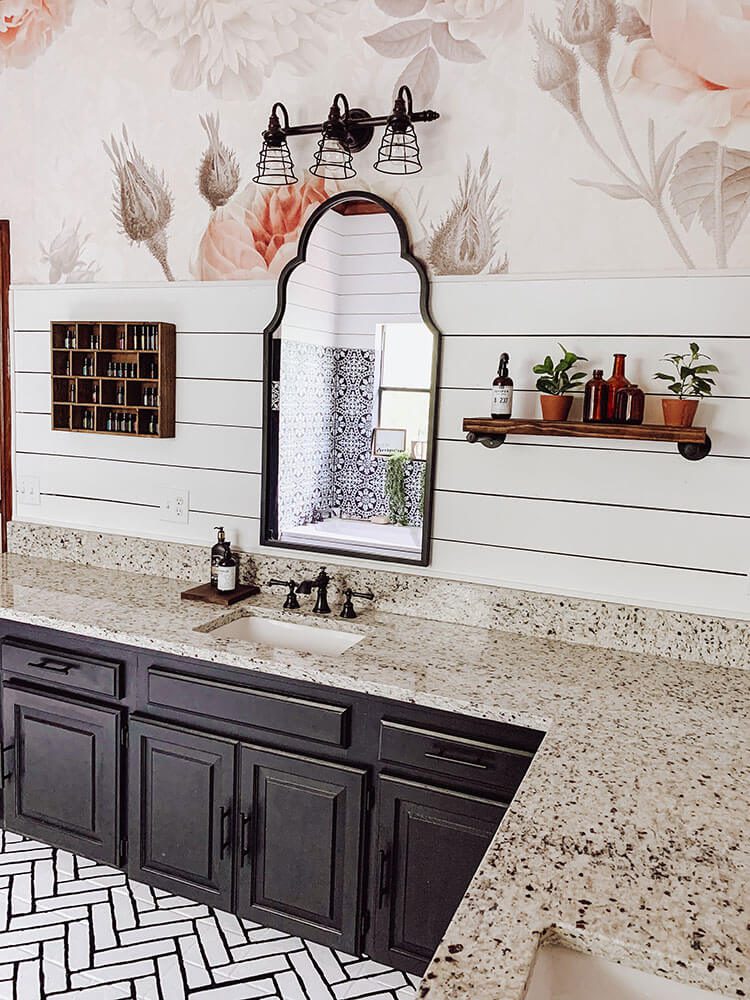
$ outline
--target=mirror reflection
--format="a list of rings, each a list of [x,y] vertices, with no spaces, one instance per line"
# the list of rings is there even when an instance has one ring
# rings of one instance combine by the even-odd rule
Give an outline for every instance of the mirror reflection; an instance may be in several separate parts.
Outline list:
[[[266,476],[266,488],[276,492],[266,503],[265,541],[277,544],[380,558],[426,562],[425,520],[431,479],[428,468],[432,424],[437,332],[421,310],[421,273],[411,260],[402,259],[402,235],[391,212],[378,200],[338,196],[308,230],[303,261],[292,270],[286,285],[282,319],[272,334],[272,369],[277,381],[274,404],[278,407],[268,455],[277,461],[276,476]]]

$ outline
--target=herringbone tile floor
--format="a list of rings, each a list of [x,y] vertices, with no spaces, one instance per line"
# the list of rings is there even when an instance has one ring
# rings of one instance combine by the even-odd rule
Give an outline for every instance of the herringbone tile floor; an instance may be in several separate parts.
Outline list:
[[[121,872],[4,831],[0,837],[0,1000],[243,1000],[270,998],[279,1000],[414,1000],[416,980],[392,969],[295,938],[129,880]]]

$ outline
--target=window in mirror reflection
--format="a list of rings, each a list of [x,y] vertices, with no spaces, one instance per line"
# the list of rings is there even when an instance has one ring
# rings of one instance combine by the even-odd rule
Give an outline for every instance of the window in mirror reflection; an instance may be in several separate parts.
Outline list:
[[[404,429],[406,433],[406,449],[411,458],[424,459],[426,455],[432,369],[433,335],[423,324],[385,324],[380,327],[380,382],[377,426]]]

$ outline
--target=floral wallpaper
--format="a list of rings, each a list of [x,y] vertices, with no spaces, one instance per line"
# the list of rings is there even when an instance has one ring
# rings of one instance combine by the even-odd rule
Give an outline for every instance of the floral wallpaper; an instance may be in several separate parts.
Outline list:
[[[18,282],[241,280],[275,276],[293,253],[299,230],[314,206],[342,187],[373,190],[395,203],[407,221],[416,251],[436,275],[470,275],[579,272],[656,272],[749,267],[750,261],[750,4],[743,0],[375,0],[0,0],[0,98],[3,155],[0,159],[0,216],[12,219],[13,279]],[[312,162],[316,136],[290,139],[300,184],[271,189],[253,184],[261,134],[274,100],[286,103],[293,122],[322,120],[335,93],[343,88],[353,104],[384,115],[401,83],[411,86],[418,110],[428,105],[442,113],[438,122],[416,126],[425,170],[402,179],[373,171],[379,136],[355,160],[358,176],[340,185],[313,178],[304,168]]]

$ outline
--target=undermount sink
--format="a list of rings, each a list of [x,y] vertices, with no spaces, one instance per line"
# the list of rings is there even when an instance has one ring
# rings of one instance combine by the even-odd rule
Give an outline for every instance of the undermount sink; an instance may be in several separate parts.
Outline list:
[[[540,947],[524,1000],[599,1000],[605,996],[608,1000],[717,1000],[722,994],[679,983],[594,956],[557,945]]]
[[[307,652],[325,656],[338,656],[363,639],[363,634],[338,629],[323,625],[312,625],[275,619],[252,614],[245,614],[226,623],[204,629],[216,637],[238,639],[282,649]]]

